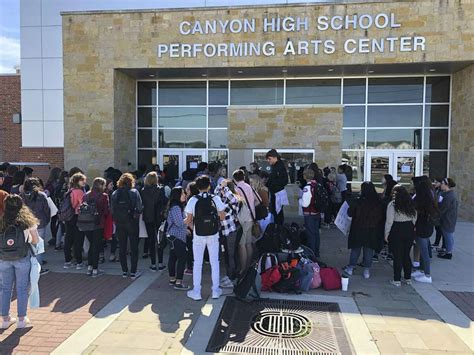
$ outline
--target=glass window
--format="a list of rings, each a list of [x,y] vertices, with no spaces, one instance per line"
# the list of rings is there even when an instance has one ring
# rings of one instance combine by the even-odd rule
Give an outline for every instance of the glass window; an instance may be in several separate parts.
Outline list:
[[[146,165],[148,169],[152,165],[157,164],[157,161],[156,150],[138,150],[138,165],[136,166]]]
[[[209,130],[208,133],[209,144],[209,148],[227,148],[227,137],[228,139],[227,133],[227,129],[220,129],[216,130]]]
[[[423,160],[423,174],[428,176],[432,179],[437,178],[442,178],[447,176],[447,162],[448,152],[425,152]]]
[[[352,169],[352,181],[364,181],[364,151],[344,151],[342,154],[342,159],[341,164],[349,165]]]
[[[210,81],[209,84],[209,105],[228,105],[228,81]]]
[[[138,82],[138,105],[156,105],[156,82],[152,81],[148,82]]]
[[[382,149],[421,149],[421,129],[415,129],[417,130],[409,129],[369,129],[367,132],[367,148]]]
[[[141,148],[156,148],[157,146],[156,131],[155,129],[139,129],[138,132],[138,147]]]
[[[364,127],[365,125],[365,106],[345,106],[343,112],[343,127]]]
[[[425,105],[425,127],[449,127],[449,105]]]
[[[257,80],[249,81],[231,81],[231,105],[279,105],[283,104],[283,81],[279,80],[263,80],[255,81]]]
[[[365,131],[363,130],[351,129],[343,129],[342,146],[343,149],[364,149],[365,145]]]
[[[341,79],[322,79],[320,80],[286,80],[286,104],[339,104],[341,99]]]
[[[366,79],[344,79],[343,86],[343,104],[365,104],[366,98]]]
[[[220,166],[228,167],[228,152],[225,150],[209,150],[208,153],[208,163],[215,162]]]
[[[171,106],[176,105],[206,105],[206,82],[195,81],[187,82],[161,81],[159,84],[159,105],[167,105]]]
[[[448,149],[448,129],[425,129],[424,142],[424,149]]]
[[[422,105],[418,106],[368,106],[368,110],[367,127],[422,127]]]
[[[208,113],[209,116],[208,125],[209,128],[227,128],[228,126],[227,108],[223,107],[217,107],[211,108],[210,106]]]
[[[160,147],[165,148],[206,148],[206,129],[195,129],[191,130],[183,129],[159,129],[159,141]]]
[[[206,107],[159,107],[159,128],[205,128],[206,126]]]
[[[423,103],[423,78],[419,78],[375,78],[369,79],[368,92],[368,103]]]
[[[138,126],[141,127],[156,127],[156,108],[143,107],[139,107],[137,110],[138,122]]]
[[[446,76],[441,77],[426,77],[426,103],[448,103],[450,94],[450,77]]]

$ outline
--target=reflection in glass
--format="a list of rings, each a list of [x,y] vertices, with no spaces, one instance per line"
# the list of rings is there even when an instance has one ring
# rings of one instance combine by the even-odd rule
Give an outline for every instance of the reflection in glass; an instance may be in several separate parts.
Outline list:
[[[137,110],[138,123],[138,127],[151,127],[155,128],[156,126],[156,108],[146,107],[138,107]]]
[[[162,128],[206,128],[206,107],[160,107],[159,110],[159,127]]]
[[[367,132],[367,148],[378,149],[421,149],[421,129],[373,129],[369,129]]]
[[[190,130],[184,129],[159,129],[159,141],[160,147],[165,148],[206,148],[206,129],[194,129]]]
[[[227,128],[228,126],[227,108],[225,107],[210,107],[208,113],[209,117],[208,118],[208,127],[211,128]]]
[[[163,164],[162,168],[166,173],[166,179],[169,181],[174,182],[178,180],[180,176],[179,177],[180,155],[178,154],[164,154],[163,157]]]
[[[286,104],[340,104],[341,96],[341,79],[322,79],[312,80],[307,79],[303,80],[286,80]]]
[[[425,127],[449,127],[449,105],[425,105]]]
[[[150,82],[138,82],[138,105],[156,105],[156,82],[152,81],[148,81]]]
[[[197,169],[198,165],[203,161],[203,158],[202,154],[185,153],[185,170],[196,169]]]
[[[413,106],[368,106],[368,110],[367,127],[422,127],[422,105],[418,106],[419,105]]]
[[[352,181],[364,181],[364,151],[343,151],[342,154],[342,159],[341,164],[345,164],[352,167]]]
[[[448,149],[448,129],[425,129],[424,142],[424,149]]]
[[[227,148],[227,129],[219,129],[217,130],[209,130],[208,133],[209,144],[209,148]]]
[[[138,165],[136,166],[140,166],[144,165],[148,167],[147,168],[151,167],[151,165],[157,164],[156,149],[152,150],[138,150]]]
[[[450,90],[450,76],[444,76],[440,77],[426,77],[426,103],[445,103],[449,102]]]
[[[366,79],[344,79],[343,86],[343,104],[365,104],[366,98]]]
[[[215,162],[220,166],[228,167],[228,152],[225,150],[209,150],[208,153],[208,163]]]
[[[283,80],[250,80],[248,81],[231,81],[231,105],[274,105],[283,104]]]
[[[365,145],[365,131],[363,130],[351,129],[343,129],[342,134],[343,132],[342,139],[342,148],[345,149],[364,149]]]
[[[390,160],[389,156],[385,156],[381,155],[382,156],[371,156],[370,167],[370,180],[376,187],[379,193],[383,192],[383,188],[382,179],[385,174],[390,174]]]
[[[343,112],[343,127],[364,127],[365,125],[365,106],[345,106]]]
[[[209,81],[209,105],[228,105],[228,81]]]
[[[398,183],[403,184],[411,184],[411,178],[415,176],[416,172],[416,166],[417,162],[415,157],[411,157],[407,156],[408,157],[399,156],[396,163],[397,165],[397,178]]]
[[[368,93],[368,103],[423,103],[423,78],[369,78]]]
[[[187,82],[161,81],[159,84],[159,105],[167,105],[171,106],[176,105],[206,105],[206,82],[193,81]]]
[[[283,161],[285,164],[289,177],[289,183],[294,185],[297,181],[298,173],[299,170],[304,168],[307,165],[313,162],[313,153],[309,152],[309,153],[300,152],[294,151],[296,152],[279,152]],[[265,171],[270,174],[271,170],[271,166],[267,162],[265,158],[266,152],[259,152],[254,154],[254,161],[260,166],[261,170]]]
[[[447,176],[447,152],[425,152],[423,160],[423,174],[428,176],[432,179],[438,178],[442,178]]]
[[[138,129],[138,148],[157,148],[156,129]]]

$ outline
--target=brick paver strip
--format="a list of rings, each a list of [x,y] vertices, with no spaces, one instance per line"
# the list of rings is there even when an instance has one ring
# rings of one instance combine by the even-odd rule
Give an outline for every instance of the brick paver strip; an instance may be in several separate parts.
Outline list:
[[[447,298],[455,305],[469,318],[474,322],[474,292],[466,292],[444,291],[440,292]]]
[[[33,324],[32,328],[17,331],[15,325],[9,329],[0,333],[0,354],[23,353],[48,354],[53,350],[128,286],[130,285],[130,280],[125,280],[118,276],[106,275],[93,279],[83,274],[63,273],[50,273],[41,277],[40,284],[41,305],[39,309],[29,310],[28,315]],[[11,313],[16,316],[16,300],[11,304]]]

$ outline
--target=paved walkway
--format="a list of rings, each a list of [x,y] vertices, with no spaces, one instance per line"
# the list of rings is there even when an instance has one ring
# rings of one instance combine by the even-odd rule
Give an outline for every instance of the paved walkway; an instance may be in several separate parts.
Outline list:
[[[118,263],[104,263],[108,275],[96,280],[91,280],[75,271],[66,273],[61,268],[61,253],[48,252],[49,266],[56,271],[43,278],[42,294],[52,292],[45,299],[50,306],[43,310],[43,316],[33,311],[31,317],[35,325],[31,330],[0,335],[3,347],[6,339],[11,352],[33,352],[33,346],[39,337],[49,348],[34,348],[34,352],[41,350],[49,352],[70,334],[74,333],[55,350],[56,354],[175,354],[191,352],[201,353],[214,327],[214,321],[224,300],[210,300],[209,267],[204,267],[203,301],[197,302],[187,299],[184,291],[176,291],[168,286],[166,274],[146,272],[143,277],[132,283],[115,276],[120,273]],[[388,283],[392,274],[391,266],[387,262],[374,263],[371,279],[365,280],[361,275],[361,269],[357,269],[350,280],[349,292],[316,290],[300,297],[306,299],[328,299],[346,306],[345,321],[355,352],[362,353],[402,354],[407,353],[438,353],[473,354],[473,330],[472,321],[440,292],[448,290],[469,292],[466,297],[472,296],[473,286],[472,267],[474,259],[472,244],[474,224],[460,223],[456,237],[456,247],[453,260],[432,259],[433,285],[418,284],[396,288]],[[347,264],[349,253],[346,247],[346,240],[337,230],[322,230],[322,255],[328,264],[339,268]],[[70,298],[64,293],[68,287],[60,285],[70,285],[70,293],[84,292],[84,297]],[[75,319],[77,313],[77,323],[54,319],[59,314]],[[61,331],[49,331],[52,327],[65,323],[69,324]],[[147,269],[149,261],[140,259],[141,269]],[[196,336],[200,337],[200,342],[196,342]],[[185,281],[192,283],[188,276]],[[127,287],[119,296],[115,296]],[[60,340],[59,334],[64,334]]]

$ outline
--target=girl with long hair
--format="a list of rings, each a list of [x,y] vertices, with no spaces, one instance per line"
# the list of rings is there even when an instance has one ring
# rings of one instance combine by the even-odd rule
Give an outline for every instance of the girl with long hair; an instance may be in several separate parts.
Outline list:
[[[16,260],[2,260],[0,257],[0,271],[2,282],[1,286],[2,290],[2,322],[0,328],[5,329],[9,328],[17,320],[10,315],[10,304],[12,296],[13,285],[16,284],[16,292],[18,319],[17,328],[25,328],[30,322],[27,316],[28,290],[30,279],[30,270],[31,266],[30,257],[30,251],[27,249],[24,256]],[[23,232],[26,244],[30,243],[34,245],[38,244],[39,238],[37,227],[40,222],[23,202],[20,196],[14,194],[6,197],[5,202],[5,211],[3,216],[0,220],[0,233],[4,233],[11,228],[16,228]]]
[[[393,188],[392,201],[387,205],[385,228],[385,239],[389,244],[389,248],[393,255],[393,262],[394,278],[390,283],[397,287],[401,287],[401,271],[404,270],[404,282],[411,284],[412,263],[410,253],[415,237],[415,225],[417,218],[417,213],[414,202],[405,187],[401,185],[397,185]]]

